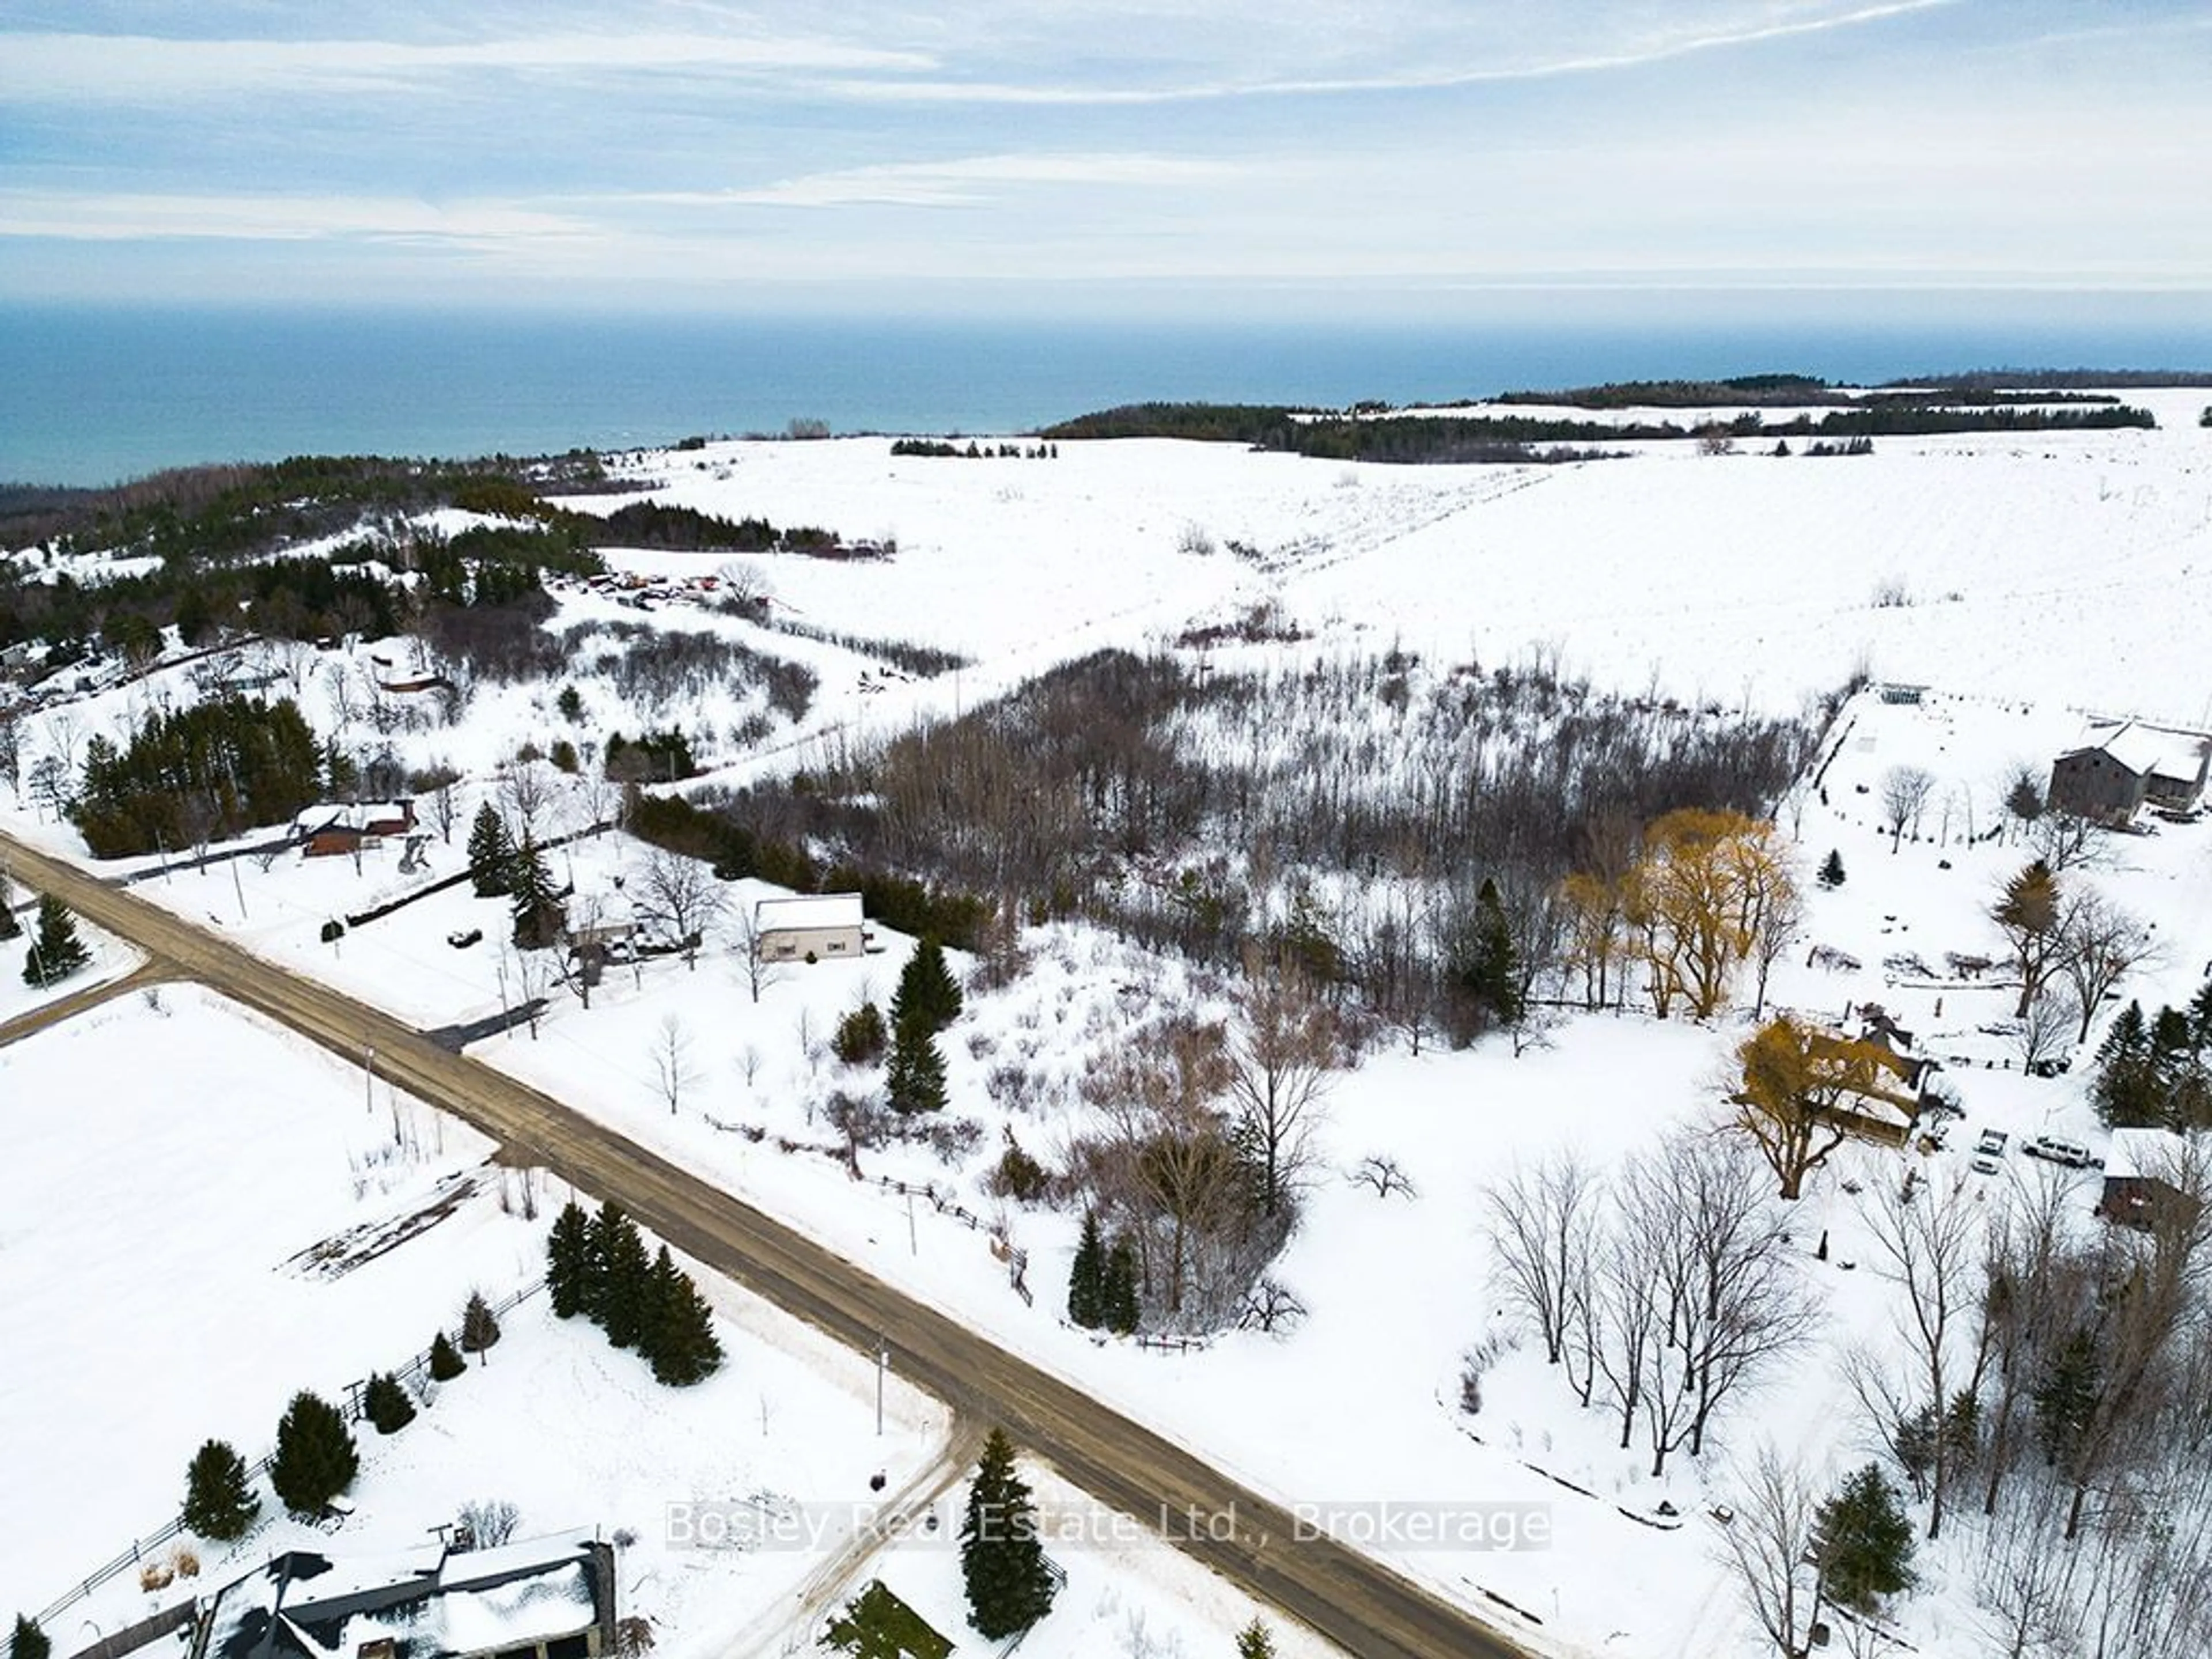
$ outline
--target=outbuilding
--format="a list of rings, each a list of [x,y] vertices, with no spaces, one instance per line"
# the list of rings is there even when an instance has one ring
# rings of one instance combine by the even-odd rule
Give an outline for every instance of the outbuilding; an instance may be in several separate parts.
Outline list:
[[[867,946],[861,896],[857,892],[762,900],[756,905],[755,920],[760,956],[766,961],[823,960],[834,957],[859,957]]]

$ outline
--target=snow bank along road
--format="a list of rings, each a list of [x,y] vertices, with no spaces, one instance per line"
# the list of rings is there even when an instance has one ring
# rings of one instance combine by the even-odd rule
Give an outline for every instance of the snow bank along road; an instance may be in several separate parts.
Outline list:
[[[1523,1650],[1386,1566],[1331,1540],[1301,1536],[1289,1511],[1238,1485],[1192,1454],[861,1271],[849,1261],[545,1094],[443,1048],[384,1012],[275,965],[86,873],[0,836],[0,851],[17,877],[185,975],[354,1060],[372,1046],[380,1075],[499,1139],[517,1160],[538,1163],[593,1197],[614,1202],[673,1246],[848,1345],[872,1355],[881,1342],[902,1377],[976,1419],[1004,1425],[1018,1442],[1097,1498],[1128,1515],[1155,1522],[1192,1556],[1362,1659],[1527,1659]]]

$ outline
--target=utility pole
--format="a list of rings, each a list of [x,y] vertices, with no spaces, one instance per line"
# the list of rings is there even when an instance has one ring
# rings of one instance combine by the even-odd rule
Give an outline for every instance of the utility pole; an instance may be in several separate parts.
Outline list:
[[[880,1438],[884,1432],[884,1378],[889,1356],[887,1340],[879,1334],[877,1356],[878,1363],[876,1410],[876,1432]]]
[[[374,1112],[373,1094],[374,1048],[372,1043],[365,1043],[364,1070],[364,1088],[365,1110],[372,1115]]]

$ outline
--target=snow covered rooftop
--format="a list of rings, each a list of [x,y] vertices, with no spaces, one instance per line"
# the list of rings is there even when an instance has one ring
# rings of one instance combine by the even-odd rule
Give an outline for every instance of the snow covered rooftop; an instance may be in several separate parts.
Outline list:
[[[366,830],[376,824],[404,822],[411,806],[410,800],[320,803],[302,810],[292,822],[294,834],[311,834],[325,829]]]
[[[2155,775],[2194,781],[2203,775],[2212,741],[2203,734],[2151,726],[2133,720],[2092,722],[2075,751],[2100,750],[2136,775]]]
[[[2180,1135],[2166,1129],[2120,1127],[2113,1130],[2104,1171],[2106,1179],[2127,1178],[2176,1169],[2186,1152],[2186,1143]]]
[[[863,922],[862,900],[858,893],[842,893],[759,901],[756,908],[757,924],[762,931],[811,930],[860,927]]]
[[[333,1559],[307,1550],[288,1553],[224,1589],[219,1597],[208,1651],[224,1659],[348,1659],[370,1644],[388,1638],[406,1659],[531,1647],[585,1630],[599,1620],[594,1540],[580,1534],[561,1534],[485,1551],[443,1554],[434,1547],[392,1555]]]

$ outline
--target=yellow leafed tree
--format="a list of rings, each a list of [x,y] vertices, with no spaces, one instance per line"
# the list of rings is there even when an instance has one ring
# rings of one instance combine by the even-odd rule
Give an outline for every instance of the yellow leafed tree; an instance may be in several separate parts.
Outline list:
[[[1871,1121],[1862,1108],[1882,1101],[1910,1112],[1911,1102],[1899,1089],[1893,1055],[1879,1043],[1824,1034],[1784,1015],[1766,1023],[1737,1049],[1741,1079],[1730,1103],[1736,1108],[1735,1125],[1752,1137],[1780,1182],[1780,1196],[1790,1200],[1800,1197],[1805,1176],[1822,1164],[1857,1124]]]
[[[1771,824],[1734,811],[1684,808],[1664,815],[1646,827],[1641,854],[1629,872],[1622,908],[1633,945],[1646,969],[1655,1012],[1663,1019],[1679,999],[1694,1018],[1710,1018],[1726,1001],[1732,969],[1752,951],[1774,878],[1787,882],[1786,868]]]

